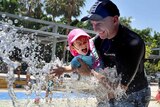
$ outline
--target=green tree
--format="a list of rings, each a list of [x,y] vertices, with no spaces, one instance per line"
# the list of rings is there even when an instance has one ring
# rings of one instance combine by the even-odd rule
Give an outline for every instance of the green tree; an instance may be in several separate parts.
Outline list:
[[[80,8],[84,6],[85,4],[85,0],[45,0],[46,4],[46,11],[47,13],[52,15],[54,19],[55,18],[61,16],[65,18],[67,20],[66,24],[70,25],[70,24],[72,21],[72,17],[76,18],[77,17],[81,14]]]
[[[155,31],[154,32],[154,36],[153,37],[156,41],[157,47],[160,47],[160,33]]]
[[[19,4],[18,5],[18,0],[0,0],[0,11],[4,12],[8,12],[13,14],[18,12],[18,8]]]
[[[33,17],[39,19],[43,18],[41,17],[43,14],[43,13],[42,9],[43,5],[41,1],[42,0],[26,0],[24,1],[19,1],[20,7],[19,5],[19,10],[20,14],[25,15],[23,16]]]
[[[132,21],[132,17],[127,17],[129,18],[125,17],[120,17],[120,23],[128,27],[129,28],[131,28],[131,25],[130,25]]]

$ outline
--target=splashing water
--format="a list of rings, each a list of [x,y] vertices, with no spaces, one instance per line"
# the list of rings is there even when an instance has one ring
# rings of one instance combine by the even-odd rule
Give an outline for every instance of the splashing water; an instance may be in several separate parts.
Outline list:
[[[30,95],[35,92],[37,100],[37,102],[36,102],[38,106],[43,103],[39,103],[39,99],[43,99],[42,95],[41,97],[41,92],[43,91],[42,87],[46,86],[47,82],[45,78],[48,75],[51,68],[56,68],[58,64],[59,66],[63,66],[63,65],[62,61],[58,58],[54,58],[55,60],[54,61],[49,63],[45,63],[45,61],[39,59],[35,56],[40,53],[35,51],[38,46],[38,39],[36,39],[35,33],[31,34],[24,34],[16,32],[19,31],[13,27],[11,22],[9,23],[1,22],[0,25],[0,55],[5,63],[8,65],[7,82],[8,80],[8,92],[11,98],[13,106],[16,107],[20,107],[22,106],[20,102],[18,100],[14,91],[14,89],[13,85],[15,81],[14,73],[14,69],[18,67],[20,63],[16,61],[10,59],[9,56],[11,56],[11,52],[15,50],[15,47],[18,47],[21,51],[22,56],[22,60],[28,64],[29,66],[27,70],[33,77],[35,81],[34,83],[28,82],[29,83],[25,86],[24,86],[26,93],[28,99],[27,100],[23,106],[29,107],[32,106],[30,100]],[[54,107],[60,107],[58,106],[65,107],[86,107],[86,105],[89,107],[96,107],[98,102],[105,102],[105,104],[103,107],[109,106],[108,101],[109,101],[109,97],[108,93],[113,93],[115,97],[117,100],[121,98],[126,93],[120,87],[120,83],[121,77],[117,75],[115,68],[107,68],[105,69],[100,71],[100,73],[106,77],[104,81],[103,81],[105,84],[99,82],[95,77],[91,76],[87,77],[83,76],[81,76],[80,81],[76,80],[76,76],[78,75],[71,75],[71,79],[65,80],[65,84],[64,88],[66,92],[61,100],[63,102],[63,101],[67,103],[61,103],[58,100],[54,101]],[[81,101],[77,98],[70,99],[70,93],[75,93],[77,97],[81,97]],[[85,93],[88,97],[82,97],[81,93]],[[40,64],[44,65],[40,67],[36,67]],[[52,104],[48,105],[52,107]],[[15,22],[17,23],[17,19]],[[26,49],[30,49],[29,51]],[[115,84],[116,82],[116,86],[114,86]]]
[[[40,54],[37,52],[35,52],[35,50],[38,46],[37,41],[34,35],[35,34],[25,34],[17,33],[17,29],[14,28],[11,24],[3,22],[1,22],[1,24],[0,29],[1,27],[0,36],[0,57],[2,58],[3,62],[7,64],[8,68],[7,78],[8,84],[8,91],[12,101],[14,107],[18,107],[20,106],[17,100],[16,96],[14,92],[13,83],[15,82],[14,73],[14,69],[16,69],[20,64],[20,63],[9,57],[11,56],[13,51],[15,51],[15,47],[18,47],[21,51],[22,56],[22,60],[28,64],[29,65],[28,70],[30,74],[34,77],[36,81],[36,85],[33,84],[32,86],[33,86],[31,90],[36,92],[36,95],[39,96],[41,91],[41,88],[43,84],[44,78],[49,72],[52,65],[54,68],[55,64],[61,64],[60,63],[60,59],[59,61],[55,60],[54,64],[52,63],[47,63],[41,68],[36,66],[39,64],[45,62],[42,60],[39,61],[39,60],[36,55]],[[28,52],[27,48],[31,49]],[[26,54],[28,54],[30,55],[26,57]],[[26,85],[26,90],[28,90],[28,88]]]
[[[113,97],[114,95],[114,99],[119,100],[123,97],[126,96],[125,90],[121,88],[121,82],[120,84],[121,79],[121,75],[118,75],[115,66],[114,68],[110,68],[106,67],[108,68],[102,69],[98,72],[101,72],[99,73],[105,76],[102,81],[99,81],[99,83],[97,87],[93,89],[95,90],[93,90],[95,96],[96,96],[98,104],[99,103],[103,102],[103,105],[99,106],[102,107],[109,107],[109,99],[113,98],[112,95]]]

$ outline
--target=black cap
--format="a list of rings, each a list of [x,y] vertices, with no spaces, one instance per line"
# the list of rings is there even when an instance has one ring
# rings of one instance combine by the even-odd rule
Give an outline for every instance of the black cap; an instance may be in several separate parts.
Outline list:
[[[108,16],[113,16],[117,15],[120,16],[119,9],[117,7],[112,1],[108,0],[100,0],[96,2],[95,3],[91,8],[89,13],[90,14],[86,16],[81,19],[81,21],[92,20],[98,21],[103,19]]]

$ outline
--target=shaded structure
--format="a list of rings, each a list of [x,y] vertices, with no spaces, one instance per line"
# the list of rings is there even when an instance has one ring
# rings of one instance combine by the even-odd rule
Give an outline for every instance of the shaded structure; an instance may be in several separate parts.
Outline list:
[[[15,28],[19,30],[19,32],[26,34],[30,33],[34,33],[38,38],[42,44],[50,44],[51,46],[51,50],[52,54],[51,56],[54,61],[54,55],[55,57],[56,47],[57,43],[62,42],[64,42],[65,45],[67,45],[67,35],[61,34],[59,34],[61,33],[57,31],[60,29],[65,29],[70,30],[76,28],[76,27],[66,25],[62,24],[60,24],[52,22],[42,20],[28,17],[27,16],[15,15],[9,13],[1,12],[0,11],[0,15],[3,16],[7,17],[12,18],[23,21],[28,21],[33,22],[39,24],[43,25],[42,26],[40,29],[36,29],[38,30],[23,27],[19,27],[15,26]],[[90,34],[91,34],[95,35],[96,33],[95,32],[91,30],[83,29],[85,31]],[[65,59],[66,55],[64,49],[63,55],[63,59]],[[0,24],[2,24],[1,22]]]

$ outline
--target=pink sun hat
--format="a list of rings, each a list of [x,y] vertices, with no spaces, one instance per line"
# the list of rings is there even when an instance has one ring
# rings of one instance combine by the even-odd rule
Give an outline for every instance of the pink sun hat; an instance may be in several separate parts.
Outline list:
[[[69,49],[71,53],[73,56],[77,56],[78,55],[77,51],[73,50],[70,49],[72,48],[70,48],[72,44],[77,38],[81,36],[85,36],[89,38],[90,40],[91,37],[84,31],[81,29],[78,28],[71,30],[68,35],[67,42],[68,40]]]

